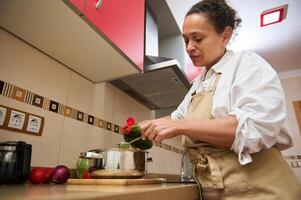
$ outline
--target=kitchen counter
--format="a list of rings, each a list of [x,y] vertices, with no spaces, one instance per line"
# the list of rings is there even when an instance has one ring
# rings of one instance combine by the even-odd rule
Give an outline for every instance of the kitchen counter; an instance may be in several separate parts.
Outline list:
[[[100,185],[85,185],[47,184],[35,185],[28,183],[18,185],[0,185],[0,199],[11,200],[64,200],[112,200],[120,199],[125,200],[137,200],[141,199],[146,200],[160,199],[175,200],[194,200],[198,199],[198,188],[196,184],[189,184],[171,183],[147,185],[116,186]]]

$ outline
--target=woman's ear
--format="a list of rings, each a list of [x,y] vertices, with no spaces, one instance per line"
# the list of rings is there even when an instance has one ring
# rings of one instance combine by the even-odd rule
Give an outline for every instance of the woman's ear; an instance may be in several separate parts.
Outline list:
[[[223,38],[223,43],[226,45],[228,43],[232,36],[233,32],[233,31],[232,27],[228,26],[227,26],[224,31],[222,36]]]

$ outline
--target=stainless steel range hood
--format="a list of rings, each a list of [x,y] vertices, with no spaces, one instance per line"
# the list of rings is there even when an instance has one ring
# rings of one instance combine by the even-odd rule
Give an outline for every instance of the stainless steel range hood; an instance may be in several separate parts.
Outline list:
[[[144,69],[142,74],[136,74],[127,76],[110,82],[123,91],[152,110],[156,110],[155,114],[157,118],[162,114],[168,114],[172,109],[180,104],[191,86],[179,63],[184,63],[177,60],[183,61],[179,55],[183,43],[182,39],[181,32],[166,1],[164,0],[147,0],[146,12],[145,43]],[[176,59],[170,59],[165,57],[178,58]],[[181,37],[176,39],[177,35]],[[176,40],[180,39],[180,43]]]
[[[179,105],[185,96],[191,86],[187,79],[186,75],[182,71],[180,65],[176,59],[171,59],[159,57],[149,56],[145,56],[145,63],[144,72],[141,74],[136,74],[132,75],[116,80],[109,82],[124,92],[149,108],[153,110],[156,109],[169,108],[174,107]]]

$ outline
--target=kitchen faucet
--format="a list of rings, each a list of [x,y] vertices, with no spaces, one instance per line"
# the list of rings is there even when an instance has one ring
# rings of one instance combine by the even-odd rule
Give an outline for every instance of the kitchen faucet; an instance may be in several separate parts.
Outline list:
[[[182,155],[181,164],[181,169],[180,174],[181,182],[195,182],[194,178],[193,177],[193,172],[192,174],[193,167],[192,163],[191,163],[189,158],[188,153],[186,150]]]

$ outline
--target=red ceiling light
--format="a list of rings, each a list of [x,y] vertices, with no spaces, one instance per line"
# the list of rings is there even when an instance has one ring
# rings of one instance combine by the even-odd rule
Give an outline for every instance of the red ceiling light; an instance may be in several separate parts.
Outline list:
[[[268,10],[265,11],[261,13],[260,24],[261,27],[273,24],[278,23],[282,21],[286,18],[286,16],[288,5],[283,5],[285,6],[282,6]]]

